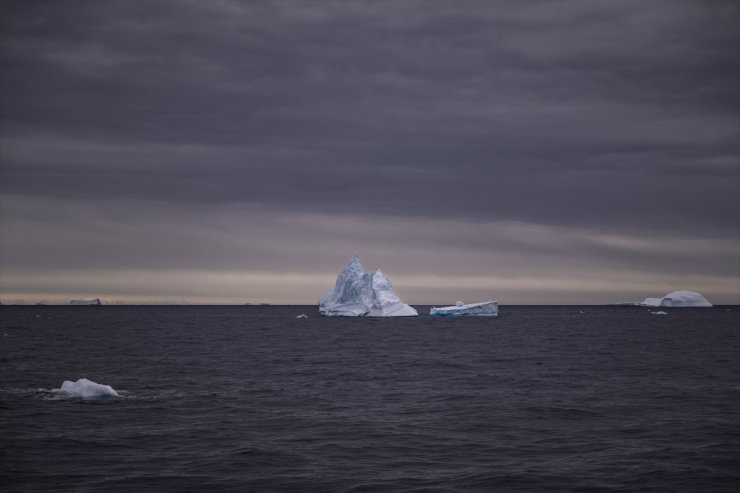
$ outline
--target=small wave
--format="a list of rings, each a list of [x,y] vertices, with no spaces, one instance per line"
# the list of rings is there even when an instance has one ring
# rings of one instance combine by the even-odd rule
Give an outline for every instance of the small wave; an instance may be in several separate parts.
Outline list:
[[[527,409],[536,414],[541,415],[544,417],[549,417],[565,419],[578,419],[588,417],[598,417],[603,415],[597,411],[577,408],[573,407],[557,406],[531,406]]]

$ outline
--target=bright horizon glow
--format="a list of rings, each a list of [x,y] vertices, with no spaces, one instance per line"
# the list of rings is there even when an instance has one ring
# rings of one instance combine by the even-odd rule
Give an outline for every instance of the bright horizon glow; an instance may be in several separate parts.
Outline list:
[[[497,300],[502,304],[605,304],[636,301],[684,289],[702,293],[714,304],[740,304],[739,256],[736,239],[683,236],[649,236],[512,221],[466,222],[447,219],[408,218],[338,214],[300,214],[243,207],[192,210],[184,214],[166,203],[102,203],[93,211],[81,203],[33,203],[21,198],[5,196],[3,212],[33,211],[33,220],[4,220],[0,245],[0,302],[66,304],[71,299],[99,298],[108,302],[146,304],[233,304],[256,303],[312,305],[331,285],[351,254],[357,251],[367,270],[381,266],[404,301],[413,305],[448,305],[460,299],[470,302]],[[76,219],[80,225],[76,230],[59,223],[66,218]]]
[[[323,292],[334,284],[336,273],[282,273],[260,272],[223,273],[197,271],[153,273],[145,271],[105,272],[59,274],[53,277],[36,274],[15,278],[3,275],[2,282],[21,288],[12,293],[3,288],[0,300],[5,304],[68,304],[71,299],[87,299],[100,298],[104,304],[194,304],[237,305],[266,303],[280,305],[314,305]],[[398,294],[411,305],[445,305],[461,299],[467,302],[495,300],[502,304],[595,305],[640,301],[646,297],[659,296],[682,288],[703,293],[714,305],[740,305],[736,295],[736,280],[696,276],[687,277],[669,276],[653,279],[646,275],[624,273],[606,280],[603,273],[594,272],[578,279],[564,279],[556,277],[512,276],[446,276],[429,274],[409,275],[395,275],[386,271]]]

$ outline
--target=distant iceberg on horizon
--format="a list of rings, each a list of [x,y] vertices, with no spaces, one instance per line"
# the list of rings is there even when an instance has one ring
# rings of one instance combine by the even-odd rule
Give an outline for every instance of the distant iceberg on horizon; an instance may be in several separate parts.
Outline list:
[[[339,274],[334,287],[326,291],[319,301],[319,314],[326,316],[352,316],[391,317],[418,316],[418,312],[410,306],[402,302],[394,290],[390,281],[380,268],[371,273],[365,272],[358,255],[354,254]]]
[[[714,307],[702,294],[692,291],[680,290],[669,293],[661,298],[645,298],[642,302],[636,303],[640,306],[655,307]]]
[[[465,304],[461,301],[457,301],[455,305],[443,307],[432,307],[429,315],[436,316],[498,316],[498,305],[497,301],[491,301],[469,304]]]
[[[101,305],[101,300],[98,298],[90,300],[75,299],[77,300],[71,300],[69,304],[72,305],[76,305],[80,306],[87,305]]]

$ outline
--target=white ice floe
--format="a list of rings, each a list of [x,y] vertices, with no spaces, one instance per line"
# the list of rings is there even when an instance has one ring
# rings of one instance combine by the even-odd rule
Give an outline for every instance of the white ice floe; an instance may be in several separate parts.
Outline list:
[[[295,317],[296,318],[310,318],[304,313],[301,314]]]
[[[91,399],[105,397],[119,397],[119,394],[109,385],[99,384],[85,378],[81,378],[75,382],[69,381],[64,381],[60,389],[56,389],[52,390],[53,393],[64,394],[75,397],[80,397],[86,399]]]
[[[641,306],[658,307],[710,307],[714,306],[701,294],[696,292],[682,290],[672,292],[660,298],[646,298],[638,304]]]
[[[80,299],[76,300],[72,300],[70,301],[70,305],[101,305],[101,300],[97,298],[96,299],[88,300],[84,300]]]
[[[465,304],[461,301],[457,301],[455,305],[443,307],[432,307],[430,311],[430,315],[437,316],[498,316],[498,306],[497,301],[491,301],[469,304]]]
[[[648,312],[655,315],[667,315],[668,313],[664,311],[656,311],[654,312]]]
[[[356,253],[339,274],[334,287],[326,291],[319,301],[319,311],[321,315],[332,316],[368,316],[379,317],[418,316],[417,310],[408,305],[403,303],[394,290],[390,281],[380,268],[371,273],[365,272]]]

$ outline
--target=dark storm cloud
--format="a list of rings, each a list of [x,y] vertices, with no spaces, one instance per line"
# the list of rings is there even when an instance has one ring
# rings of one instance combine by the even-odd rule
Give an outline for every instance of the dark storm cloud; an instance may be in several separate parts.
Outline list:
[[[109,197],[227,203],[238,202],[323,211],[455,217],[476,220],[510,219],[553,224],[678,230],[689,224],[708,235],[737,235],[739,38],[737,2],[708,2],[117,2],[70,1],[5,3],[2,30],[2,83],[3,193],[98,198]]]

